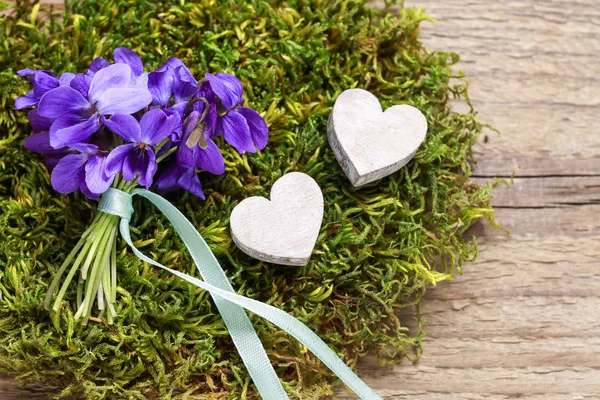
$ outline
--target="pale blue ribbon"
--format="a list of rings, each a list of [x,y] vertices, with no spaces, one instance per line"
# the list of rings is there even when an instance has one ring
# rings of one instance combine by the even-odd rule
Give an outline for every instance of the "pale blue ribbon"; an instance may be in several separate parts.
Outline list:
[[[138,258],[153,265],[163,269],[210,293],[223,319],[235,345],[251,377],[264,400],[282,400],[289,399],[269,360],[263,347],[244,309],[248,310],[264,318],[285,331],[305,346],[342,380],[342,381],[363,400],[383,400],[352,371],[319,337],[302,323],[282,310],[255,300],[236,294],[214,255],[197,230],[178,209],[161,196],[143,189],[136,189],[130,194],[111,188],[103,195],[98,209],[103,212],[121,217],[120,231],[123,238]],[[141,253],[134,245],[130,235],[129,222],[134,211],[131,199],[132,195],[139,195],[151,201],[170,221],[188,249],[204,281],[164,266]]]

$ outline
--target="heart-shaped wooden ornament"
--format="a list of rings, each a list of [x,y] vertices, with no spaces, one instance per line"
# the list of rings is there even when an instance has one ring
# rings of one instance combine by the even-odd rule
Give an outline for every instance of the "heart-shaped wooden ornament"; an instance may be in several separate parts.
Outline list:
[[[257,259],[277,264],[300,266],[306,265],[309,261],[321,227],[323,215],[324,204],[321,190],[317,183],[309,176],[303,173],[293,172],[285,175],[276,181],[272,187],[270,200],[263,197],[250,197],[239,203],[233,210],[230,217],[230,225],[232,237],[237,246],[245,253]]]
[[[427,122],[425,116],[417,108],[407,105],[395,105],[383,112],[378,99],[368,91],[361,89],[351,89],[343,92],[337,99],[328,121],[328,134],[329,142],[342,168],[353,185],[360,186],[369,183],[396,172],[410,161],[423,141],[427,132]]]

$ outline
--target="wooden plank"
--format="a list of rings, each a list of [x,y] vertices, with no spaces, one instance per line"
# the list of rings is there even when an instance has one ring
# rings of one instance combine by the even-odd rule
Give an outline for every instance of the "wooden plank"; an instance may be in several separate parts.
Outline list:
[[[494,192],[493,202],[495,207],[529,208],[566,208],[590,205],[600,205],[600,176],[582,176],[546,177],[524,177],[516,176],[511,187],[501,186]],[[489,180],[488,178],[476,178],[473,182],[484,183]]]
[[[49,399],[49,387],[44,385],[29,385],[25,387],[21,387],[11,375],[0,375],[0,389],[2,394],[0,396],[1,400],[45,400]]]
[[[553,237],[543,241],[535,237],[503,238],[499,236],[484,240],[480,259],[476,263],[465,267],[465,274],[451,283],[447,282],[429,291],[421,307],[422,316],[426,321],[425,353],[416,366],[408,363],[393,367],[378,367],[375,358],[364,359],[358,367],[362,377],[388,398],[451,399],[504,399],[522,397],[529,399],[597,398],[600,393],[600,277],[598,266],[600,255],[600,237],[582,239]],[[414,324],[410,312],[406,312],[402,321],[414,330]],[[341,391],[338,399],[352,398]]]

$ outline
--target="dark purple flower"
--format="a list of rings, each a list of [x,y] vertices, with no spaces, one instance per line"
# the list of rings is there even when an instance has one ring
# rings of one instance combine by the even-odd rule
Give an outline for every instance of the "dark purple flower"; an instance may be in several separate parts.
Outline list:
[[[55,119],[50,130],[50,142],[53,147],[58,148],[86,141],[100,126],[100,116],[109,115],[117,113],[129,114],[139,111],[150,103],[152,97],[147,88],[130,88],[131,78],[131,68],[126,64],[119,63],[111,65],[98,71],[89,82],[87,96],[81,93],[85,91],[87,79],[83,74],[74,77],[70,86],[62,86],[46,92],[41,98],[38,109],[39,115],[46,118]]]
[[[207,130],[207,125],[213,125],[216,118],[216,107],[212,103],[204,121],[200,121],[202,113],[198,111],[192,111],[187,119],[182,140],[179,144],[177,151],[177,163],[185,168],[197,167],[216,175],[221,175],[225,173],[224,159],[219,149],[212,139],[212,133]]]
[[[46,92],[59,86],[59,80],[52,72],[45,70],[38,70],[25,69],[17,71],[17,74],[23,77],[30,76],[30,83],[33,87],[33,90],[27,93],[26,95],[18,97],[15,101],[15,109],[18,110],[33,107],[38,104],[41,98]]]
[[[37,105],[44,94],[48,91],[60,86],[67,86],[76,74],[69,72],[65,72],[58,79],[52,72],[45,70],[40,70],[22,69],[17,72],[17,74],[23,77],[30,76],[30,83],[33,87],[33,90],[27,93],[26,95],[18,97],[15,101],[15,109],[18,110],[33,107]]]
[[[148,89],[152,93],[153,99],[151,105],[160,108],[169,115],[176,115],[179,122],[171,136],[172,142],[177,142],[181,139],[182,127],[182,122],[184,119],[184,113],[188,105],[188,100],[197,90],[197,83],[188,69],[178,58],[172,58],[157,70],[148,74]]]
[[[198,84],[189,70],[179,58],[171,58],[162,66],[157,70],[148,74],[148,88],[153,96],[152,106],[167,107],[172,104],[180,104],[188,101],[198,90]]]
[[[159,109],[154,109],[145,113],[139,123],[132,115],[122,114],[115,114],[109,119],[103,118],[104,125],[130,143],[119,146],[112,150],[107,160],[107,173],[111,175],[121,172],[125,181],[134,181],[139,174],[139,183],[147,188],[151,185],[157,167],[155,151],[155,146],[170,135],[177,123],[177,117],[169,116]]]
[[[171,58],[163,65],[172,69],[174,78],[173,81],[173,91],[175,104],[189,100],[191,96],[195,94],[198,89],[198,83],[190,71],[180,59],[176,58]]]
[[[203,192],[200,180],[197,173],[198,172],[196,167],[186,168],[181,166],[174,162],[169,164],[156,181],[155,186],[160,193],[165,193],[179,189],[183,189],[188,191],[203,200],[205,200],[205,196]]]
[[[215,76],[208,73],[204,75],[207,81],[199,90],[210,102],[215,95],[218,100],[216,101],[218,114],[216,124],[213,128],[217,135],[222,135],[227,142],[236,148],[239,153],[252,152],[263,149],[268,141],[268,128],[263,118],[253,109],[241,106],[244,102],[242,84],[234,75],[219,73]]]
[[[87,196],[92,199],[96,199],[109,188],[115,178],[106,174],[106,169],[107,153],[99,151],[97,146],[90,144],[75,144],[73,149],[79,152],[75,154],[69,154],[60,159],[51,174],[51,182],[54,189],[59,192],[65,194],[72,193],[79,189]]]

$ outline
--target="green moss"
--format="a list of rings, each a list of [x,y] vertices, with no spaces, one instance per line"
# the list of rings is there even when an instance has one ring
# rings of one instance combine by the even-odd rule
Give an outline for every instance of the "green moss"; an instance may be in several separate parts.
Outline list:
[[[239,293],[280,307],[309,325],[351,365],[369,351],[376,351],[384,363],[420,355],[423,331],[410,335],[395,315],[400,308],[419,303],[427,285],[448,279],[477,254],[476,238],[463,239],[464,231],[482,217],[494,222],[490,201],[492,184],[482,187],[469,181],[471,149],[483,128],[473,111],[461,115],[448,108],[450,98],[468,98],[465,80],[450,84],[457,54],[427,51],[419,41],[419,23],[427,18],[421,10],[400,8],[399,17],[365,7],[363,1],[171,1],[82,0],[68,5],[64,16],[54,17],[21,0],[13,13],[0,19],[0,233],[0,357],[22,382],[42,381],[62,385],[62,395],[75,394],[87,399],[256,398],[255,390],[207,293],[141,262],[119,241],[119,320],[110,327],[98,320],[85,326],[72,323],[74,289],[68,294],[60,316],[50,315],[40,307],[49,281],[91,219],[96,205],[79,195],[62,196],[52,191],[42,159],[24,150],[22,141],[30,132],[24,113],[11,110],[15,98],[30,89],[14,72],[24,67],[61,71],[83,70],[96,55],[110,58],[114,46],[126,45],[143,54],[147,69],[158,66],[171,56],[178,56],[198,74],[205,70],[234,72],[245,83],[249,104],[263,112],[271,128],[270,146],[261,153],[241,156],[231,151],[226,152],[227,177],[201,176],[207,197],[205,202],[181,193],[168,197],[190,218],[213,249]],[[430,125],[427,139],[411,162],[395,175],[358,189],[352,188],[336,161],[326,139],[326,120],[337,94],[350,87],[365,87],[381,99],[384,107],[406,102],[422,109]],[[250,195],[268,195],[272,183],[288,171],[308,172],[319,183],[325,196],[324,222],[311,263],[301,268],[270,265],[244,256],[230,241],[227,219],[234,205]],[[255,316],[251,317],[284,385],[295,398],[316,399],[333,392],[335,377],[296,341]],[[169,266],[195,275],[194,266],[169,225],[149,204],[137,199],[133,234],[144,251]]]

